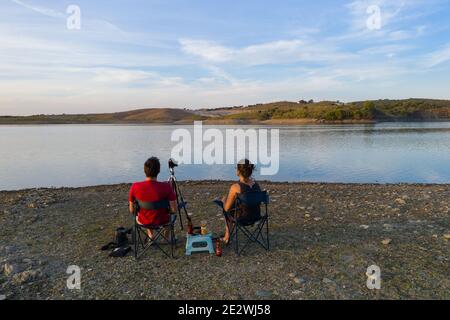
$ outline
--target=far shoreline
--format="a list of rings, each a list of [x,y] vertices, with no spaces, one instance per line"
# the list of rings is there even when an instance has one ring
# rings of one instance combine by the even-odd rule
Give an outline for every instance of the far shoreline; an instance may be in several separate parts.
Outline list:
[[[449,123],[450,119],[425,119],[387,120],[378,121],[362,120],[327,121],[304,119],[276,120],[272,119],[267,121],[225,120],[219,120],[215,121],[211,120],[199,121],[206,125],[220,125],[224,126],[233,125],[243,125],[274,126],[293,126],[322,125],[334,125],[338,126],[343,125],[375,125],[385,123]],[[4,123],[0,122],[0,126],[35,126],[62,125],[81,125],[85,126],[96,125],[125,126],[189,126],[194,125],[194,121],[184,122],[185,121],[169,122],[53,122],[50,121],[46,122],[18,122]]]
[[[444,183],[422,183],[418,182],[414,183],[400,182],[389,182],[385,183],[381,182],[377,183],[369,182],[366,183],[362,182],[325,182],[303,181],[280,181],[262,180],[258,179],[258,182],[262,184],[268,184],[282,186],[290,186],[294,187],[303,186],[326,186],[333,187],[337,186],[348,187],[356,187],[360,186],[373,187],[391,187],[395,186],[418,187],[428,188],[429,187],[443,187],[450,186],[450,182]],[[102,189],[127,187],[131,187],[133,181],[128,182],[123,182],[107,184],[90,185],[82,186],[52,186],[32,187],[16,189],[0,189],[0,194],[14,193],[18,192],[43,191],[79,190]],[[190,186],[205,185],[216,185],[231,184],[235,182],[234,180],[218,180],[220,179],[212,180],[203,179],[201,180],[179,180],[177,181],[186,187]]]

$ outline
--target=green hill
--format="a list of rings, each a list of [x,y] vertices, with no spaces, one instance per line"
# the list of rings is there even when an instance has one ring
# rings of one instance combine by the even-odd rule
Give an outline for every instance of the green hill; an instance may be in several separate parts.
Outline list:
[[[290,102],[280,102],[254,105],[245,107],[236,107],[230,110],[234,110],[222,118],[241,119],[264,121],[273,120],[307,119],[328,122],[351,120],[384,121],[413,121],[436,120],[450,120],[450,101],[446,100],[414,99],[408,99],[406,100],[385,100],[365,101],[346,103],[328,101],[324,101],[316,103],[302,101],[298,103]]]

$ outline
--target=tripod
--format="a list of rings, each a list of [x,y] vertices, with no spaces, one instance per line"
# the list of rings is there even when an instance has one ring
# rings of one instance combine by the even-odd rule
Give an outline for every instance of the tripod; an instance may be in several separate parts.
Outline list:
[[[188,223],[192,223],[187,211],[186,207],[187,203],[184,199],[180,189],[179,188],[175,175],[174,167],[170,166],[169,167],[170,176],[168,180],[174,191],[176,196],[177,208],[178,213],[180,220],[180,226],[182,231],[184,229],[183,224],[182,215],[182,211],[184,211],[185,216],[188,222]]]

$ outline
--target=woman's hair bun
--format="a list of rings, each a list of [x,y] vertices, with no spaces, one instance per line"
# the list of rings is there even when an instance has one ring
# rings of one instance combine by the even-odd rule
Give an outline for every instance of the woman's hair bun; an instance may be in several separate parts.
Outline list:
[[[244,178],[248,178],[252,175],[255,168],[255,165],[251,163],[248,159],[240,160],[237,166],[237,169],[240,175],[244,177]]]

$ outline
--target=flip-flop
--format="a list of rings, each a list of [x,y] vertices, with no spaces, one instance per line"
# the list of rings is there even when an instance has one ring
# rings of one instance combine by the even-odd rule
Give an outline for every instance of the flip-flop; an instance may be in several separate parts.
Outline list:
[[[100,250],[103,251],[115,248],[117,247],[117,244],[115,242],[111,242],[101,247]]]
[[[127,255],[131,250],[131,247],[129,246],[125,246],[123,247],[119,247],[113,250],[109,255],[111,257],[123,257]]]
[[[223,237],[219,238],[219,239],[221,242],[222,243],[226,246],[228,246],[230,243],[230,239],[227,240],[229,241],[225,241]]]

